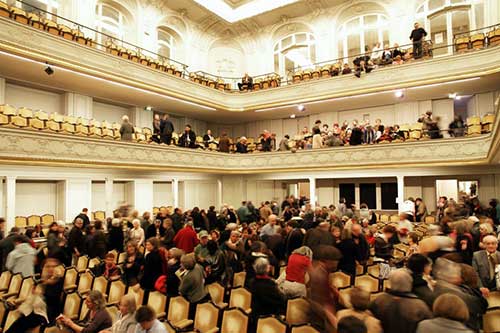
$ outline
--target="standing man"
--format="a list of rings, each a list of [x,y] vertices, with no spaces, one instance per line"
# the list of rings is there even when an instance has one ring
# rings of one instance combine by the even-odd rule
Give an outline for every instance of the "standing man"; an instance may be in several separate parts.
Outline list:
[[[154,114],[153,124],[153,134],[151,138],[151,140],[157,143],[160,143],[161,127],[161,122],[159,114]]]
[[[415,59],[422,57],[423,48],[422,47],[423,39],[426,35],[427,37],[427,32],[421,27],[420,26],[418,22],[414,23],[414,28],[409,38],[412,40],[413,44],[413,55]]]
[[[89,224],[90,226],[90,220],[88,216],[88,210],[87,208],[83,208],[81,213],[76,217],[75,218],[74,223],[78,218],[81,219],[83,222],[83,229],[85,229]]]
[[[172,133],[174,132],[174,128],[173,124],[169,119],[169,115],[167,114],[166,113],[160,123],[160,134],[161,142],[170,145],[172,138]]]
[[[245,73],[244,77],[242,78],[242,82],[237,84],[240,91],[244,90],[245,88],[249,90],[253,90],[253,78],[248,75],[248,73]]]
[[[81,218],[76,218],[74,222],[68,237],[68,248],[71,254],[77,258],[84,254],[84,249],[85,237],[83,234],[83,222]]]

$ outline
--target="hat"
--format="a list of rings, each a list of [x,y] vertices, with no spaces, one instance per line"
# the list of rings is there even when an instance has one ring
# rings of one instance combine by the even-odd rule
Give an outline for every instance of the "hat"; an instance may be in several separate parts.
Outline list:
[[[208,237],[209,235],[207,231],[205,230],[203,230],[199,232],[198,236],[200,239],[204,237]]]

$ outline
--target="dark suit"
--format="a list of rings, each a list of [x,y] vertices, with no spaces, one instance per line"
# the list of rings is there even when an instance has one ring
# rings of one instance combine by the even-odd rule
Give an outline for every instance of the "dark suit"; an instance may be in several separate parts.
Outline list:
[[[246,87],[248,90],[252,90],[253,88],[253,78],[249,76],[247,77],[243,77],[241,83],[238,83],[238,87],[241,92],[242,89]]]
[[[496,290],[496,283],[495,279],[491,280],[490,277],[490,265],[488,255],[486,250],[476,251],[473,255],[472,264],[479,277],[479,286],[487,288],[491,290]],[[496,265],[500,264],[500,251],[496,251]]]
[[[90,220],[87,214],[85,214],[82,212],[76,217],[75,218],[73,222],[78,218],[82,219],[83,223],[83,229],[85,229],[89,224],[90,226]]]
[[[172,138],[172,134],[174,131],[174,127],[172,123],[169,119],[165,120],[161,120],[160,125],[160,134],[161,142],[166,143],[164,144],[170,145]]]
[[[179,139],[179,146],[183,147],[192,148],[196,148],[196,136],[195,134],[192,130],[188,132],[184,132]]]

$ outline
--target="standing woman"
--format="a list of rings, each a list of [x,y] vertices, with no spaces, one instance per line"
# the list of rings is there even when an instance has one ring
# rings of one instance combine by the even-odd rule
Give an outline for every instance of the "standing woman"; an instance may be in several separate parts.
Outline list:
[[[137,249],[136,243],[130,240],[127,244],[126,249],[127,254],[124,266],[123,267],[123,272],[122,276],[127,286],[133,286],[139,283],[141,271],[143,270],[144,262],[144,258],[140,252]]]
[[[105,256],[107,252],[106,236],[103,231],[102,225],[102,221],[95,221],[94,225],[95,227],[95,233],[93,239],[93,246],[95,250],[96,257],[101,258],[99,259],[104,259]]]
[[[174,243],[173,240],[175,236],[175,232],[172,225],[172,221],[170,218],[166,218],[163,222],[164,234],[161,238],[161,245],[167,249],[174,247]]]
[[[141,287],[146,290],[154,290],[154,286],[156,281],[163,273],[162,266],[163,268],[163,261],[160,254],[158,250],[159,244],[159,240],[156,238],[149,238],[146,242],[145,246],[146,250],[144,269],[144,273],[142,278],[140,282]]]
[[[312,147],[314,149],[322,148],[323,146],[323,145],[320,128],[316,126],[313,128]]]
[[[143,229],[141,228],[139,219],[134,219],[132,223],[133,225],[129,232],[129,240],[135,242],[136,246],[139,247],[143,245],[145,238],[145,234]]]
[[[134,127],[130,124],[128,116],[124,115],[122,118],[122,122],[121,127],[119,131],[121,136],[121,140],[124,141],[132,141],[134,132]]]

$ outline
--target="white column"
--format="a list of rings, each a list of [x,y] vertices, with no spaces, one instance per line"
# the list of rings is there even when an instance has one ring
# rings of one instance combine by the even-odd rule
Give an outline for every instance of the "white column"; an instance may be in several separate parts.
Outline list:
[[[113,210],[117,207],[113,207],[113,179],[111,178],[106,178],[105,181],[105,209],[106,217],[113,217]]]
[[[153,112],[139,107],[133,107],[129,109],[130,111],[130,120],[133,125],[139,127],[145,127],[152,128],[153,114]]]
[[[217,179],[216,183],[217,189],[216,203],[215,205],[217,210],[221,208],[219,207],[222,207],[223,201],[223,186],[222,179]]]
[[[382,198],[381,183],[377,182],[379,183],[376,183],[376,210],[381,210],[382,208]]]
[[[317,203],[316,188],[316,180],[314,177],[310,177],[309,179],[310,189],[309,187],[310,192],[309,196],[312,207],[315,207]]]
[[[16,176],[7,176],[5,179],[5,207],[6,229],[6,235],[11,228],[15,226],[15,220],[16,188]]]
[[[65,186],[65,222],[67,223],[72,222],[75,217],[80,213],[83,208],[87,208],[90,212],[92,211],[91,202],[91,196],[92,192],[91,179],[67,179]]]
[[[5,104],[5,96],[6,86],[6,82],[5,78],[0,77],[0,104]]]
[[[397,196],[398,210],[400,213],[402,209],[402,205],[405,199],[404,198],[404,176],[397,176],[398,198]]]
[[[134,205],[134,209],[138,210],[140,214],[146,211],[152,212],[153,204],[153,180],[147,179],[137,179],[133,181]]]
[[[354,203],[357,209],[361,208],[360,207],[361,202],[359,201],[361,200],[360,195],[360,185],[359,183],[355,183],[355,201]]]
[[[93,98],[91,97],[78,94],[74,93],[65,93],[64,98],[64,106],[65,114],[69,116],[86,118],[87,119],[93,119]]]
[[[179,205],[179,180],[176,178],[175,177],[172,181],[173,202],[174,209],[175,207],[176,209]]]

